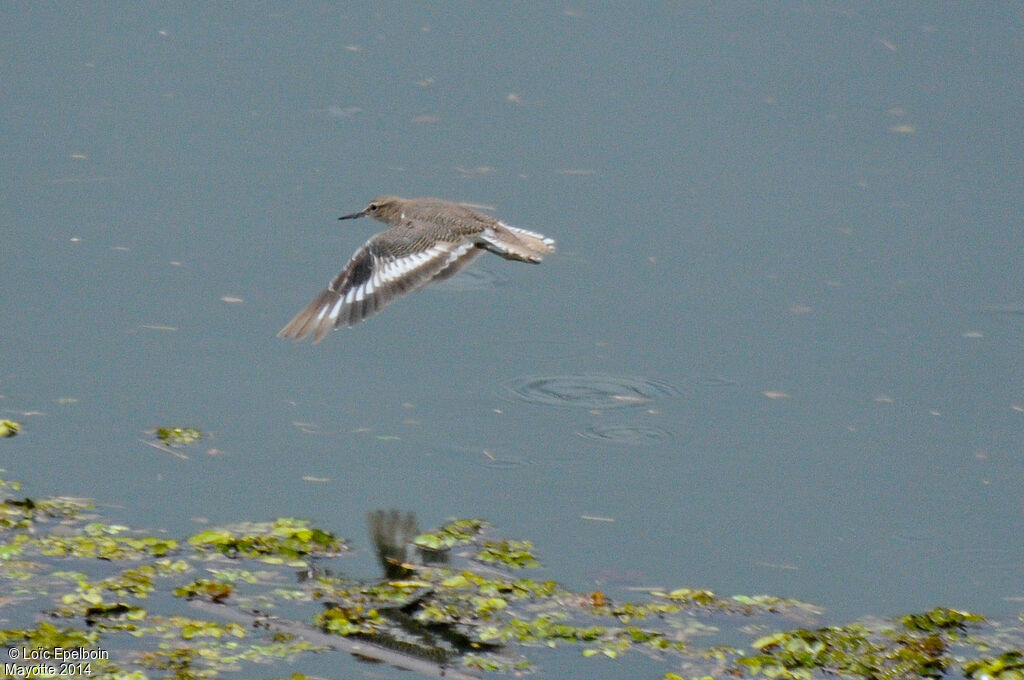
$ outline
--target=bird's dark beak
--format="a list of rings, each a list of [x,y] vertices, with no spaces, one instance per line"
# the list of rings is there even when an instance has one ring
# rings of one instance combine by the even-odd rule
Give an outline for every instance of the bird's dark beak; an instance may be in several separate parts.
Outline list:
[[[350,214],[344,215],[338,218],[339,220],[352,219],[359,218],[365,216],[366,210],[364,210]]]

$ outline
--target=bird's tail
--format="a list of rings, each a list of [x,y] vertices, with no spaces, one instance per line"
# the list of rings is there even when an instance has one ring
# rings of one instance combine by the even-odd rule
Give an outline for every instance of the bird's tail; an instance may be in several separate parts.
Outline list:
[[[495,227],[486,229],[481,236],[484,248],[507,259],[519,260],[532,263],[538,263],[547,255],[555,252],[555,240],[538,233],[499,222]]]

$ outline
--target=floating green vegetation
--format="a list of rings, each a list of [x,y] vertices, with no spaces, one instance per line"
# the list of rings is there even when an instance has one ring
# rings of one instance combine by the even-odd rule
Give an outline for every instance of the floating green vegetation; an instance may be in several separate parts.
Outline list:
[[[1014,650],[1003,653],[997,657],[984,657],[964,664],[963,670],[965,677],[992,680],[1021,680],[1024,676],[1024,655],[1019,651]]]
[[[938,678],[944,676],[956,660],[952,650],[953,644],[960,640],[969,627],[984,622],[984,617],[965,612],[937,607],[929,612],[904,616],[899,624],[890,628],[872,629],[860,624],[775,633],[760,638],[751,645],[762,654],[738,659],[737,663],[755,675],[762,674],[767,677],[805,679],[822,673],[861,678]]]
[[[384,628],[386,622],[377,609],[368,609],[357,605],[349,607],[333,606],[318,614],[314,619],[315,624],[325,631],[339,635],[346,636],[361,634],[371,636],[381,632]]]
[[[488,525],[486,521],[477,519],[459,519],[451,522],[433,533],[424,533],[415,537],[413,541],[416,546],[436,551],[447,550],[457,545],[465,545],[471,543]]]
[[[969,625],[984,622],[984,617],[966,612],[943,608],[937,608],[922,614],[912,614],[904,616],[901,621],[906,629],[925,633],[946,632],[952,635],[965,631]]]
[[[505,539],[500,541],[485,541],[475,557],[479,561],[498,564],[510,569],[531,568],[540,566],[539,562],[533,554],[533,544],[528,541],[517,541]]]
[[[257,558],[269,563],[277,563],[297,561],[308,556],[337,554],[346,548],[344,543],[332,534],[309,526],[309,522],[291,518],[281,518],[271,523],[250,523],[230,528],[209,529],[189,538],[189,544],[200,551],[214,551],[233,558]]]
[[[6,498],[0,502],[0,530],[16,528],[30,528],[37,523],[60,519],[74,519],[80,517],[91,508],[76,499],[54,498],[37,501],[30,498],[17,499],[13,498]],[[16,491],[19,487],[17,483],[10,483],[10,488]],[[4,482],[0,479],[0,490]]]
[[[231,584],[223,581],[217,581],[206,579],[198,579],[189,583],[174,589],[173,594],[179,597],[183,597],[190,599],[202,598],[215,603],[222,603],[233,593],[234,589]]]
[[[540,599],[552,597],[556,595],[568,595],[567,591],[562,591],[554,581],[536,581],[529,579],[510,579],[488,575],[484,575],[468,570],[457,572],[452,572],[448,570],[439,570],[434,573],[435,577],[441,578],[440,584],[445,590],[458,590],[473,589],[482,596],[499,595],[509,600],[528,599]]]
[[[79,648],[92,647],[97,641],[99,636],[96,631],[85,631],[72,627],[58,627],[48,623],[42,622],[34,627],[22,630],[0,630],[0,645],[9,646],[22,646],[32,649]]]
[[[182,447],[196,442],[205,436],[201,429],[190,427],[159,427],[155,429],[154,433],[158,441],[165,445],[175,447]]]
[[[632,654],[662,661],[665,679],[733,676],[803,679],[833,677],[884,679],[960,676],[990,680],[1024,680],[1024,621],[994,622],[969,612],[940,608],[891,620],[823,627],[818,609],[804,603],[765,595],[724,597],[700,588],[649,591],[636,601],[616,601],[601,591],[573,592],[552,581],[517,577],[539,563],[531,542],[491,536],[483,520],[455,520],[432,533],[420,533],[411,514],[377,511],[367,516],[383,578],[359,580],[343,574],[348,544],[330,532],[294,518],[206,529],[185,540],[143,534],[125,526],[102,522],[88,502],[67,498],[35,499],[19,496],[0,500],[0,594],[0,645],[47,652],[60,648],[110,652],[90,660],[86,675],[121,680],[214,678],[276,674],[298,680],[307,676],[289,672],[302,655],[340,652],[387,663],[426,676],[468,680],[491,671],[522,673],[543,665],[543,649],[572,649],[586,665],[588,656],[627,662]],[[19,484],[0,480],[0,497],[19,493]],[[734,647],[742,639],[754,653]]]
[[[128,531],[128,527],[113,525],[105,525],[99,522],[93,522],[82,528],[80,533],[73,535],[49,535],[40,537],[37,542],[38,548],[42,554],[52,556],[72,556],[82,558],[96,558],[108,560],[141,559],[145,557],[162,557],[178,549],[177,540],[148,536],[119,535]]]
[[[7,438],[16,436],[19,432],[21,428],[20,424],[16,421],[4,419],[0,419],[0,438]]]

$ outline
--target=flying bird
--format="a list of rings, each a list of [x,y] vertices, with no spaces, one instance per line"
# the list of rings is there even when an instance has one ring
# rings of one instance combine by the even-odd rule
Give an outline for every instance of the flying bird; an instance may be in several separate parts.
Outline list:
[[[386,195],[375,198],[363,210],[338,218],[344,220],[369,216],[390,227],[371,237],[350,259],[343,269],[313,301],[302,310],[278,333],[278,337],[299,340],[312,336],[314,344],[321,341],[331,329],[356,325],[404,294],[420,289],[431,282],[449,278],[466,267],[486,250],[507,259],[536,264],[555,251],[555,241],[541,234],[509,225],[491,216],[480,213],[460,204],[433,198],[407,199]]]

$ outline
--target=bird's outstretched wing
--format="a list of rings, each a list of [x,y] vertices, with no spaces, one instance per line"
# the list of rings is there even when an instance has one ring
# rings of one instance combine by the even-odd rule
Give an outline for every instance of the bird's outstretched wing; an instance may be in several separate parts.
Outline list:
[[[332,328],[355,325],[403,295],[421,288],[436,279],[447,278],[462,269],[483,252],[471,240],[463,239],[456,242],[426,240],[416,236],[421,230],[415,221],[409,222],[374,236],[355,253],[345,267],[315,299],[301,311],[278,333],[278,337],[300,340],[312,335],[314,343],[321,341]]]

